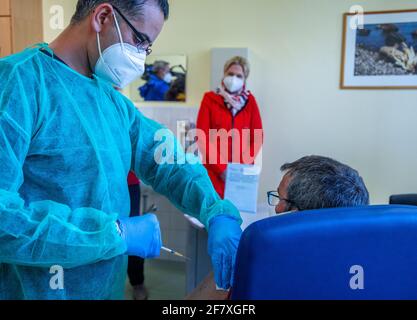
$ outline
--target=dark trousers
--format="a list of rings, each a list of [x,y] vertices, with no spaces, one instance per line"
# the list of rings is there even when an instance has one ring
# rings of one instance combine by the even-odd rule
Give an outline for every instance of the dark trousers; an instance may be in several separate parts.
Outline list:
[[[144,259],[137,257],[130,256],[128,262],[128,275],[130,282],[132,286],[143,285],[144,283]],[[141,198],[140,185],[131,185],[129,187],[131,206],[131,212],[130,217],[140,216],[140,200]]]

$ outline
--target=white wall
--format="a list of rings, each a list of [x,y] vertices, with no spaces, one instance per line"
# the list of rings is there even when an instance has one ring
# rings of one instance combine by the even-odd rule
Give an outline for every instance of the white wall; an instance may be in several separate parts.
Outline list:
[[[266,137],[263,159],[264,166],[260,198],[264,199],[266,191],[275,189],[280,179],[279,167],[286,161],[291,161],[308,154],[319,154],[333,157],[358,169],[366,180],[374,203],[385,203],[391,193],[417,192],[417,147],[413,145],[417,134],[417,91],[339,91],[342,32],[342,15],[353,5],[360,4],[368,11],[417,8],[415,0],[234,0],[171,0],[171,17],[155,46],[154,52],[161,55],[184,54],[188,56],[189,68],[188,91],[189,95],[188,106],[198,106],[203,95],[210,88],[210,49],[217,47],[248,47],[254,57],[252,61],[252,88],[260,104],[264,121]],[[66,4],[67,20],[70,8],[75,4],[75,0],[45,0],[45,2]],[[46,40],[50,42],[53,32],[46,32]]]

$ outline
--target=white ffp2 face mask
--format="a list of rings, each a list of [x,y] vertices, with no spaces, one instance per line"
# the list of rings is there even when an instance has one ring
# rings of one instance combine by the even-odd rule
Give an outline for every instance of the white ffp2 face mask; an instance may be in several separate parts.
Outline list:
[[[134,46],[123,42],[121,32],[116,17],[113,12],[115,20],[116,28],[120,39],[120,43],[117,43],[109,47],[102,53],[99,32],[97,35],[98,48],[100,56],[95,67],[95,74],[99,77],[109,82],[118,88],[123,89],[138,78],[144,75],[146,58],[147,56],[145,51],[141,52]]]
[[[164,77],[164,79],[163,79],[166,83],[171,84],[173,80],[173,76],[172,73],[168,72]]]
[[[244,84],[244,80],[241,78],[236,77],[238,76],[228,76],[224,78],[224,81],[223,81],[226,88],[230,93],[236,93],[243,89]]]

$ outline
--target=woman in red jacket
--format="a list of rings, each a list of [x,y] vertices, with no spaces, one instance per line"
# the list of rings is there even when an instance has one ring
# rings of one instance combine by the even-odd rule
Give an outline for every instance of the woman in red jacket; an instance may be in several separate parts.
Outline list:
[[[225,64],[224,71],[224,77],[220,87],[214,92],[206,93],[202,102],[197,122],[197,127],[200,131],[198,140],[203,159],[214,187],[221,197],[224,198],[226,170],[229,163],[253,164],[262,146],[263,140],[263,128],[259,108],[253,95],[246,88],[246,82],[250,72],[248,61],[242,57],[234,57]]]

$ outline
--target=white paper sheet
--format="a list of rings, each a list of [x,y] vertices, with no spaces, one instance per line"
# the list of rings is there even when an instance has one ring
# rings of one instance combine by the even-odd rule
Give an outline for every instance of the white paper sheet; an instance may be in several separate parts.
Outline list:
[[[257,210],[257,205],[259,185],[260,170],[260,166],[236,164],[228,164],[226,183],[225,198],[233,203],[241,212],[245,212],[253,214],[256,214]]]

